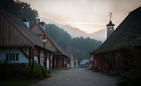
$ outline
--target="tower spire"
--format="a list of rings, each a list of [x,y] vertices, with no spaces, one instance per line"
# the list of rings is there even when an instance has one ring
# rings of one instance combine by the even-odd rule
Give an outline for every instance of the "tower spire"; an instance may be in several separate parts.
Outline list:
[[[110,37],[110,36],[114,30],[114,28],[115,24],[113,24],[111,18],[112,20],[112,12],[109,13],[109,18],[110,20],[108,24],[106,25],[107,27],[107,38]]]

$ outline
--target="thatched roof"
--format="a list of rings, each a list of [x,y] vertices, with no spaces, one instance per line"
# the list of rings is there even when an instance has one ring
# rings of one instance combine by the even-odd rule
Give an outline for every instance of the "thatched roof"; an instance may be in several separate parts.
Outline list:
[[[23,37],[30,41],[33,46],[37,46],[43,48],[44,48],[42,41],[43,40],[37,39],[39,38],[35,35],[34,34],[31,29],[32,28],[28,28],[24,23],[13,16],[13,15],[6,12],[2,10],[0,10],[0,14],[2,14],[5,18],[6,19],[10,22],[7,22],[13,24],[15,28],[13,29],[15,29],[23,36],[25,36]],[[51,49],[47,46],[46,45],[45,49],[51,51],[53,50]],[[18,41],[14,40],[15,41],[17,42]],[[21,44],[22,46],[22,43]]]
[[[95,51],[95,54],[106,52],[113,51],[119,49],[126,48],[130,46],[132,46],[132,45],[137,39],[141,37],[141,7],[140,7],[135,10],[129,13],[129,14],[124,20],[111,35],[99,48]]]

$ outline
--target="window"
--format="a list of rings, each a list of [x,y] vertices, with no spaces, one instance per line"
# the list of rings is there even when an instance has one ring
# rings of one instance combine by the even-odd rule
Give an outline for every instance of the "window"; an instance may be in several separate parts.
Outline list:
[[[6,54],[6,61],[8,61],[10,56],[10,54]]]
[[[12,59],[12,54],[10,54],[10,58],[9,56],[10,62]]]
[[[16,54],[16,59],[18,62],[18,56],[20,55]]]
[[[9,61],[18,61],[19,59],[19,54],[17,53],[7,53],[6,56],[6,60]]]
[[[12,60],[15,60],[15,54],[13,52],[12,56]]]

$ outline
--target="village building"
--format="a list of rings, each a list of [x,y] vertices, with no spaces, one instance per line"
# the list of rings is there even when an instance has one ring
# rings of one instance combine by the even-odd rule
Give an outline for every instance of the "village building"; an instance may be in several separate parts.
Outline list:
[[[78,67],[78,64],[76,55],[73,50],[72,53],[70,61],[70,66],[71,68],[75,68]]]
[[[86,63],[87,67],[91,68],[95,67],[94,66],[93,56],[91,57],[90,57]]]
[[[79,65],[81,66],[79,67],[84,67],[93,68],[94,67],[94,63],[93,56],[91,57],[90,58],[85,60],[81,60]]]
[[[113,31],[109,36],[107,33],[107,40],[98,48],[92,52],[91,51],[91,55],[93,55],[94,59],[94,65],[96,69],[107,72],[114,72],[121,73],[128,72],[132,71],[135,65],[138,66],[139,71],[141,68],[141,66],[137,65],[137,61],[139,65],[140,59],[140,49],[141,41],[140,43],[141,35],[141,23],[140,25],[141,19],[141,7],[140,7],[131,12],[129,14],[117,28],[115,31]],[[112,29],[114,25],[111,20],[110,22],[107,26],[107,28],[112,27]]]
[[[54,41],[55,40],[52,40],[50,36],[46,33],[45,29],[45,25],[44,22],[40,22],[39,25],[37,22],[32,28],[32,30],[36,36],[38,36],[39,39],[45,38],[46,40],[46,45],[47,43],[52,50],[53,50],[54,54],[49,58],[47,58],[47,62],[49,63],[48,66],[49,64],[48,68],[50,69],[54,68],[52,69],[59,68],[69,68],[70,62],[69,56],[65,53],[66,52],[62,50]]]
[[[47,58],[49,58],[53,55],[54,51],[49,46],[48,44],[44,45],[44,42],[35,35],[34,34],[31,29],[31,28],[27,27],[30,26],[27,24],[29,24],[25,19],[24,22],[23,22],[17,19],[10,14],[2,10],[0,10],[0,61],[3,65],[3,63],[16,64],[25,64],[25,65],[34,61],[35,61],[42,65],[43,66],[47,67]]]
[[[87,63],[88,61],[88,59],[84,60],[81,60],[79,64],[80,67],[88,67]]]

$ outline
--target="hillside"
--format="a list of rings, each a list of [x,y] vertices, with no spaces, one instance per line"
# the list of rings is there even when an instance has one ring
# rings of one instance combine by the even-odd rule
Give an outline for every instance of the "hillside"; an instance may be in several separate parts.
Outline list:
[[[89,34],[89,38],[90,37],[94,39],[99,40],[103,42],[106,40],[106,34],[107,36],[106,31],[107,33],[106,29],[103,29],[96,32],[92,32],[94,33]]]
[[[60,45],[63,50],[65,45],[65,47],[67,51],[65,52],[69,53],[70,56],[73,50],[77,55],[79,60],[80,59],[86,59],[90,57],[89,54],[89,52],[101,45],[101,42],[90,38],[77,37],[73,38],[65,31],[61,28],[60,28],[54,24],[47,24],[46,27],[46,29],[45,29],[48,34],[52,37],[52,39],[56,41],[58,45]]]
[[[83,36],[85,38],[90,37],[91,39],[95,39],[103,42],[104,40],[105,42],[106,36],[106,29],[103,29],[96,32],[94,32],[90,34],[87,33],[77,28],[71,27],[73,26],[65,25],[58,25],[58,26],[66,31],[73,37],[79,37]],[[106,26],[105,25],[105,27],[106,27]]]

